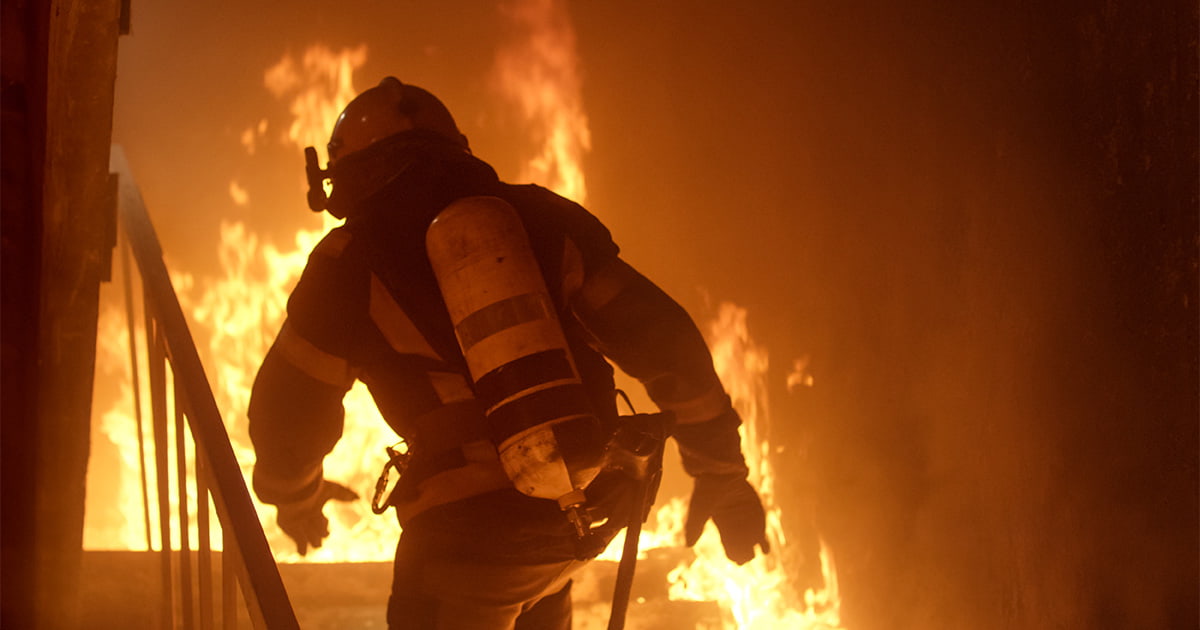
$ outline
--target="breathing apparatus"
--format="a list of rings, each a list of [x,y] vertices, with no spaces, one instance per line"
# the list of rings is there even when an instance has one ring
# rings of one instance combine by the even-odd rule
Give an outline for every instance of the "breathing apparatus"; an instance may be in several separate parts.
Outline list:
[[[562,509],[581,542],[591,534],[585,490],[603,468],[621,470],[635,479],[653,477],[647,462],[661,452],[661,438],[656,449],[645,445],[641,422],[626,423],[614,438],[595,415],[520,217],[512,206],[497,197],[467,197],[451,203],[438,214],[426,231],[426,250],[477,397],[483,406],[488,435],[504,471],[516,489],[526,495],[554,501]],[[389,76],[351,101],[337,119],[328,146],[329,163],[321,169],[314,146],[305,149],[309,207],[341,218],[399,174],[420,151],[410,151],[414,143],[436,143],[445,150],[469,152],[469,144],[445,106],[429,92]],[[381,512],[390,468],[402,474],[412,454],[389,449],[389,463],[381,477],[373,508]],[[326,181],[332,181],[332,194],[326,194]]]
[[[637,556],[638,537],[660,481],[663,446],[670,422],[669,414],[635,414],[624,418],[614,435],[603,426],[593,409],[519,214],[509,203],[497,197],[473,196],[452,202],[435,216],[425,234],[426,251],[476,395],[484,410],[486,430],[504,472],[516,490],[528,496],[554,501],[567,517],[577,536],[576,552],[581,559],[592,557],[603,549],[588,515],[586,490],[602,469],[622,472],[635,482],[623,554],[615,585],[610,630],[622,628]],[[443,104],[430,93],[389,76],[354,99],[339,116],[328,144],[328,165],[321,169],[315,147],[305,148],[309,208],[342,218],[404,171],[414,154],[412,143],[437,143],[440,149],[470,153],[468,142]],[[413,455],[405,445],[388,448],[389,460],[377,484],[371,508],[377,513],[385,511],[389,471],[405,474]]]
[[[590,527],[583,507],[586,488],[603,467],[608,438],[592,409],[522,223],[514,208],[500,198],[476,196],[454,201],[433,220],[426,233],[426,249],[478,397],[483,404],[489,436],[497,449],[503,469],[517,490],[529,496],[556,501],[582,539]]]

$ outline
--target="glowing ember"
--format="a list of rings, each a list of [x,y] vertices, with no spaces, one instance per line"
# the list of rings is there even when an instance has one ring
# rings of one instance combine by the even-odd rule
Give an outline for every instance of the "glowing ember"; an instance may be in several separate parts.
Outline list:
[[[788,391],[792,392],[799,387],[813,387],[815,382],[813,375],[809,371],[808,367],[811,359],[807,354],[794,360],[792,372],[788,374],[786,382]]]

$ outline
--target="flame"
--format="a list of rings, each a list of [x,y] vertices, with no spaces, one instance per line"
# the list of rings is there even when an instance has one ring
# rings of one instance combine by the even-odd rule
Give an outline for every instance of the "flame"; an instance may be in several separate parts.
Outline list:
[[[301,149],[308,146],[318,147],[318,152],[323,151],[330,136],[333,122],[357,92],[353,85],[353,71],[365,63],[367,56],[367,46],[362,44],[355,48],[335,52],[324,46],[308,47],[299,63],[292,55],[287,55],[265,72],[264,85],[277,98],[291,98],[290,110],[294,117],[283,138]],[[260,122],[260,128],[265,130],[266,125]]]
[[[789,546],[775,497],[768,438],[767,353],[749,337],[744,309],[724,304],[708,332],[715,365],[744,421],[742,432],[751,480],[764,500],[772,552],[737,568],[725,558],[716,531],[706,531],[694,549],[694,558],[677,566],[669,575],[671,599],[718,602],[726,628],[840,629],[837,578],[831,551],[821,544],[820,557],[824,587],[798,594],[788,581],[783,550]],[[286,300],[314,246],[337,221],[322,213],[318,224],[296,232],[293,242],[281,247],[261,240],[241,222],[222,222],[218,258],[222,271],[220,277],[199,279],[177,272],[172,279],[190,321],[244,475],[248,480],[255,456],[247,435],[245,412],[254,375],[284,318]],[[541,147],[522,174],[582,203],[587,192],[581,162],[591,142],[583,107],[574,32],[563,4],[549,0],[526,0],[507,4],[506,12],[527,36],[497,53],[495,81],[536,129]],[[321,549],[310,552],[305,561],[390,561],[399,532],[394,518],[372,516],[367,500],[384,459],[382,447],[395,441],[363,385],[357,384],[346,398],[346,429],[334,452],[326,460],[325,476],[356,488],[365,500],[327,505],[331,534]],[[287,55],[264,73],[264,86],[276,97],[288,102],[293,120],[282,127],[261,120],[242,134],[241,143],[249,155],[265,142],[282,141],[296,147],[315,146],[322,150],[336,116],[356,93],[352,73],[366,61],[366,46],[337,51],[314,45],[299,59]],[[120,453],[118,504],[126,522],[118,525],[98,524],[90,512],[85,547],[144,549],[160,545],[156,526],[147,534],[143,519],[136,423],[132,413],[132,376],[127,366],[129,349],[122,309],[110,307],[101,317],[99,364],[123,377],[113,406],[100,414],[99,425]],[[655,528],[642,532],[640,554],[658,547],[681,547],[685,500],[674,496],[657,509]],[[277,561],[299,561],[291,542],[275,525],[273,508],[256,505]],[[806,360],[794,366],[795,384],[812,386]],[[231,182],[232,203],[262,203]],[[177,505],[171,507],[174,542],[178,543]],[[619,538],[602,558],[619,557]],[[152,442],[147,438],[146,462],[153,462]],[[151,517],[158,518],[151,491]],[[268,129],[286,129],[272,139]]]
[[[773,551],[767,555],[760,554],[742,567],[727,561],[715,526],[710,522],[694,548],[694,559],[682,562],[668,574],[670,600],[680,601],[710,601],[719,604],[725,628],[751,629],[834,630],[841,628],[836,568],[831,550],[821,541],[818,549],[823,588],[808,588],[801,596],[789,582],[786,560],[795,554],[787,554],[788,542],[783,525],[781,509],[775,502],[775,475],[770,460],[771,447],[767,436],[770,418],[766,382],[769,364],[767,350],[756,344],[749,334],[746,309],[727,303],[720,306],[717,317],[708,324],[707,338],[717,371],[744,423],[740,430],[751,483],[758,490],[766,511],[768,540]],[[647,557],[651,549],[682,546],[686,503],[683,497],[671,497],[656,511],[655,528],[643,532],[639,541],[639,558]],[[619,561],[623,536],[618,536],[599,559]]]
[[[780,508],[775,503],[774,485],[775,477],[769,456],[771,450],[767,435],[770,419],[766,383],[769,353],[750,338],[746,321],[747,310],[725,302],[709,326],[708,339],[717,371],[743,421],[740,431],[751,483],[759,492],[767,515],[767,534],[773,553],[765,555],[760,554],[744,566],[735,566],[726,559],[714,525],[710,522],[695,548],[696,560],[679,566],[669,574],[671,599],[717,601],[733,620],[733,627],[743,629],[774,628],[831,630],[841,627],[836,574],[832,554],[823,542],[819,548],[824,589],[807,589],[802,602],[790,585],[782,557],[787,544]]]
[[[123,404],[101,413],[96,425],[99,434],[115,446],[119,465],[111,472],[115,478],[111,480],[116,496],[110,499],[112,509],[97,509],[89,505],[86,513],[87,521],[84,532],[84,547],[90,549],[147,549],[160,545],[158,528],[146,526],[143,518],[144,511],[139,458],[146,454],[139,449],[138,426],[130,409],[133,399],[133,387],[129,362],[129,338],[123,315],[116,307],[101,312],[98,323],[96,371],[106,374],[117,373],[118,398]],[[90,460],[88,497],[97,494],[92,490],[97,484],[96,457]],[[144,370],[139,385],[142,392],[149,392]],[[135,332],[135,343],[145,338],[140,324]],[[143,419],[149,419],[148,409],[141,414]],[[143,427],[148,430],[148,420],[143,420]],[[157,503],[151,509],[157,515]],[[101,290],[108,293],[107,286]]]
[[[221,413],[226,420],[237,457],[248,480],[256,457],[248,437],[245,414],[255,374],[284,319],[287,298],[303,270],[308,254],[326,233],[341,222],[322,212],[319,227],[298,230],[289,249],[262,242],[241,223],[222,223],[219,259],[224,276],[210,283],[190,309],[195,327],[209,332],[208,366]],[[353,84],[353,72],[367,60],[367,46],[335,51],[323,46],[310,46],[299,60],[288,54],[264,73],[264,85],[275,97],[288,102],[293,119],[279,140],[298,149],[315,145],[322,154],[336,117],[358,93]],[[344,436],[325,461],[325,477],[347,485],[369,500],[377,473],[386,462],[383,447],[396,441],[363,384],[357,382],[342,402],[346,412]],[[330,534],[321,548],[310,551],[302,560],[313,562],[383,561],[392,558],[399,528],[394,519],[373,516],[367,499],[346,503],[330,503],[324,510],[330,521]],[[301,561],[290,539],[276,527],[273,508],[259,504],[260,519],[278,561]],[[247,133],[251,137],[264,136],[269,124],[262,120]]]
[[[298,230],[291,244],[283,248],[262,241],[241,222],[221,222],[217,255],[222,275],[197,281],[189,274],[172,273],[172,280],[199,349],[237,458],[248,481],[255,461],[245,415],[255,374],[284,319],[287,297],[303,270],[309,252],[338,221],[323,212],[312,228]],[[120,469],[115,473],[121,518],[101,518],[101,510],[91,510],[85,529],[85,547],[143,549],[162,545],[156,524],[147,537],[143,517],[137,425],[133,411],[132,378],[128,367],[129,347],[124,312],[113,306],[102,313],[98,362],[105,371],[119,373],[115,402],[100,415],[99,427],[120,454]],[[365,62],[367,51],[363,45],[337,52],[320,45],[307,49],[299,60],[288,54],[264,73],[264,86],[277,98],[288,101],[293,120],[275,140],[300,148],[312,145],[323,151],[336,116],[356,94],[351,73]],[[384,422],[365,387],[357,383],[346,397],[346,435],[326,460],[325,475],[346,484],[368,498],[385,458],[383,448],[397,439]],[[373,516],[366,500],[327,505],[331,534],[322,548],[310,551],[305,560],[318,562],[390,560],[399,529],[394,519]],[[291,541],[276,527],[273,507],[255,504],[277,561],[299,561]],[[244,131],[239,141],[251,156],[262,142],[271,141],[266,118]],[[254,203],[235,181],[230,183],[231,201],[237,205]],[[154,454],[147,420],[143,431],[146,443],[145,463],[152,470]],[[179,544],[178,505],[171,505],[173,547]],[[149,500],[152,520],[158,521],[156,499],[151,488]],[[148,408],[148,385],[141,383],[143,407]],[[141,323],[137,322],[137,339],[145,339]],[[196,498],[188,498],[193,515]],[[174,448],[168,452],[174,468]]]
[[[119,465],[109,473],[116,479],[109,480],[116,493],[110,504],[102,506],[88,505],[83,540],[85,549],[160,549],[162,545],[162,528],[159,522],[159,506],[154,465],[157,455],[152,428],[149,375],[145,350],[145,326],[139,321],[133,325],[133,342],[139,355],[140,423],[132,408],[134,398],[132,372],[129,364],[130,348],[129,324],[120,308],[107,308],[99,316],[98,327],[97,370],[104,374],[117,376],[117,404],[101,413],[95,423],[99,433],[114,446]],[[194,515],[198,505],[194,477],[188,476],[186,493],[181,500],[177,493],[178,452],[176,444],[174,385],[171,372],[167,368],[165,375],[166,407],[166,440],[164,448],[168,475],[169,497],[167,526],[172,548],[181,547],[180,502],[186,501],[188,513]],[[189,431],[183,434],[185,463],[189,470],[194,470],[194,445]],[[172,283],[178,287],[190,287],[193,278],[185,274],[172,275]],[[198,546],[198,535],[193,518],[189,533],[189,546],[194,549]],[[216,549],[222,548],[218,533],[213,531],[209,543]],[[98,483],[91,469],[89,476],[89,495]]]
[[[820,558],[824,589],[808,589],[801,598],[790,585],[781,557],[787,543],[779,507],[774,502],[774,473],[769,460],[770,446],[765,433],[769,415],[766,381],[768,355],[749,338],[745,309],[725,303],[710,326],[708,337],[717,371],[744,421],[741,430],[751,483],[758,488],[766,508],[768,537],[775,552],[738,567],[727,560],[716,531],[706,531],[695,547],[695,560],[682,564],[669,574],[671,600],[717,601],[727,621],[727,627],[832,630],[840,627],[836,572],[831,552],[821,543]],[[540,133],[542,148],[521,173],[583,204],[586,188],[581,161],[591,142],[582,100],[574,31],[564,5],[554,0],[523,0],[506,4],[506,12],[524,36],[497,53],[494,76],[504,95],[518,105],[523,115]],[[654,528],[643,531],[639,539],[639,557],[645,557],[650,549],[683,546],[682,530],[686,511],[684,498],[674,497],[657,510]],[[812,386],[812,378],[806,373],[807,356],[794,365],[798,384]],[[616,560],[620,558],[623,535],[617,537],[599,559]]]
[[[586,203],[586,186],[581,162],[591,143],[587,117],[584,110],[575,34],[564,4],[554,0],[520,0],[503,4],[503,10],[520,33],[513,43],[500,49],[496,56],[493,74],[494,84],[505,98],[516,104],[541,146],[537,155],[524,166],[520,174],[521,180],[537,182],[579,203]]]

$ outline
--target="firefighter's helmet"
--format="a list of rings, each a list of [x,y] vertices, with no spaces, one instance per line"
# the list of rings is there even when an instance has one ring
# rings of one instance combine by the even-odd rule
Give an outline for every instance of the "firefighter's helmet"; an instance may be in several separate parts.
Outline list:
[[[432,94],[419,87],[402,83],[394,77],[386,77],[378,85],[363,92],[350,102],[337,119],[328,146],[329,161],[331,165],[347,155],[363,149],[394,134],[412,129],[424,129],[433,131],[465,149],[468,145],[466,137],[459,131],[452,116],[443,103]]]
[[[368,196],[392,175],[392,166],[377,159],[388,154],[387,148],[396,142],[386,142],[404,132],[422,133],[445,141],[465,152],[469,152],[468,140],[459,130],[450,112],[439,99],[424,89],[403,83],[394,77],[386,77],[378,85],[363,92],[350,102],[336,120],[328,146],[328,167],[320,169],[315,147],[305,149],[306,171],[309,185],[308,204],[313,211],[327,210],[336,217],[343,218],[352,211],[358,202]],[[326,196],[325,180],[332,180],[334,193]]]

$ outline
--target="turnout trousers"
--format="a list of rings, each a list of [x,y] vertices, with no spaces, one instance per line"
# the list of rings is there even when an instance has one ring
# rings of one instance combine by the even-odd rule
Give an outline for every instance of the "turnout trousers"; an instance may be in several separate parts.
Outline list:
[[[571,630],[571,575],[586,563],[576,560],[531,565],[487,563],[468,559],[439,557],[402,536],[397,549],[392,592],[388,604],[387,617],[389,630]]]

